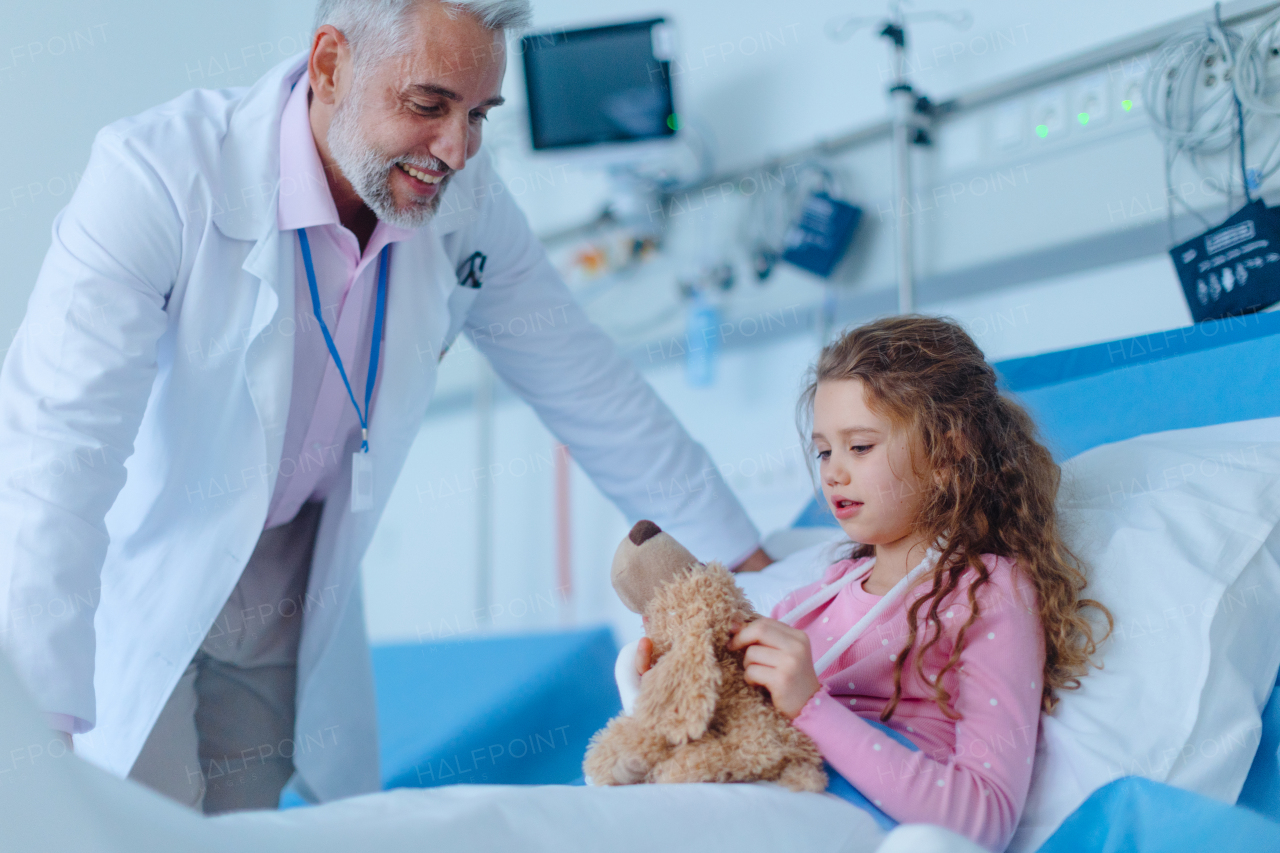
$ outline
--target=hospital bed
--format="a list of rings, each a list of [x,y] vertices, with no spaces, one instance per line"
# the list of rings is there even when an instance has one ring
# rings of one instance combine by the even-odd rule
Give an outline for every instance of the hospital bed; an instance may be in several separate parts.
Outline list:
[[[378,683],[384,779],[387,785],[445,785],[460,781],[572,783],[580,779],[580,759],[588,738],[621,708],[611,675],[616,648],[608,629],[594,629],[433,644],[374,648],[374,662]],[[1002,385],[1032,411],[1055,458],[1064,460],[1096,446],[1150,433],[1280,416],[1280,314],[1262,313],[997,363]],[[1136,850],[1197,849],[1195,831],[1203,832],[1222,853],[1280,848],[1280,686],[1263,712],[1263,729],[1253,765],[1235,806],[1135,776],[1117,780],[1094,793],[1041,848],[1042,853],[1114,849],[1120,838]],[[459,759],[465,745],[514,745],[523,753],[474,764]],[[836,527],[833,517],[812,499],[795,520],[796,528]],[[514,680],[497,686],[489,679],[452,680],[473,665],[476,672],[489,672],[501,662]],[[443,678],[474,686],[441,697],[429,686]],[[555,750],[546,747],[552,725],[561,726]],[[534,754],[535,734],[540,732],[543,750]]]
[[[617,648],[607,628],[374,648],[384,785],[395,790],[323,806],[225,816],[205,821],[139,786],[116,779],[73,757],[61,755],[4,658],[0,656],[0,821],[8,850],[226,850],[231,844],[242,851],[449,850],[645,851],[710,849],[972,853],[978,849],[952,833],[919,826],[901,826],[885,837],[866,813],[826,795],[795,794],[770,785],[643,786],[600,788],[577,786],[586,739],[620,708],[611,673]],[[1031,409],[1057,459],[1153,432],[1280,417],[1280,388],[1273,379],[1280,360],[1280,315],[1261,314],[997,364],[1003,383]],[[1233,804],[1132,774],[1095,789],[1036,849],[1041,853],[1067,851],[1280,850],[1280,694],[1276,691],[1262,712],[1262,732],[1242,789]],[[830,523],[815,503],[801,513],[796,526],[817,528]]]

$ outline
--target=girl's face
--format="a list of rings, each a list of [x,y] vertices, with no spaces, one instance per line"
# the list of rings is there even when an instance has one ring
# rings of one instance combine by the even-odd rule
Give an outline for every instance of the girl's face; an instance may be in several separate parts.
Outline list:
[[[861,544],[888,545],[897,542],[910,534],[912,520],[923,498],[920,479],[912,469],[908,438],[867,406],[863,382],[853,379],[823,381],[818,384],[814,404],[812,441],[819,463],[819,476],[828,507],[851,539]]]

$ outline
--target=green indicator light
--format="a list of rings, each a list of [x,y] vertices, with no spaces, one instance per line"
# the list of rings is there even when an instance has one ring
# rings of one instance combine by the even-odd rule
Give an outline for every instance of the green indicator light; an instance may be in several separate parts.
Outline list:
[[[1121,102],[1122,107],[1125,111],[1129,111],[1133,108],[1133,103],[1131,99],[1126,99]]]
[[[1041,124],[1036,126],[1035,133],[1041,138],[1047,137],[1049,130],[1047,125]]]
[[[668,115],[666,123],[669,128],[674,131],[679,129],[679,120],[675,113]]]
[[[1086,112],[1082,112],[1077,115],[1078,120],[1081,125],[1086,125],[1089,120],[1089,114]]]

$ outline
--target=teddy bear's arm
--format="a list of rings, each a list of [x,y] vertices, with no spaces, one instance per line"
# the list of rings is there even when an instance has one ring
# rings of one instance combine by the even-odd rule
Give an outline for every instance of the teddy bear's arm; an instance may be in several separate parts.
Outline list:
[[[684,623],[672,646],[642,678],[639,695],[636,702],[636,716],[664,736],[671,745],[678,745],[699,738],[705,733],[715,711],[722,677],[713,642],[713,634],[707,614],[697,613]]]

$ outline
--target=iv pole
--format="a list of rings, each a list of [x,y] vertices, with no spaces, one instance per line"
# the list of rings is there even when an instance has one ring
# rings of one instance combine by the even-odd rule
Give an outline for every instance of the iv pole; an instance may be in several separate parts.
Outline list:
[[[898,310],[901,315],[914,312],[914,274],[913,255],[914,231],[913,224],[904,211],[912,195],[911,154],[910,148],[914,134],[913,122],[916,105],[916,96],[905,76],[905,55],[906,35],[899,6],[896,2],[891,4],[891,17],[879,34],[890,40],[892,45],[890,62],[893,76],[889,91],[892,119],[892,155],[894,186],[892,206],[896,207],[895,228],[897,241],[896,262],[898,285]]]
[[[934,11],[907,14],[901,9],[907,0],[889,0],[889,19],[880,22],[880,36],[891,42],[890,58],[892,79],[888,89],[892,121],[893,205],[897,212],[895,220],[896,251],[895,256],[899,314],[913,313],[915,306],[914,281],[914,224],[904,212],[912,195],[911,145],[926,145],[931,143],[925,120],[933,108],[926,96],[918,96],[906,77],[906,25],[908,20],[941,20],[963,30],[972,24],[971,16],[966,12],[951,13]],[[830,38],[844,42],[860,29],[877,23],[875,19],[863,17],[851,17],[838,22],[832,20],[824,28]]]

